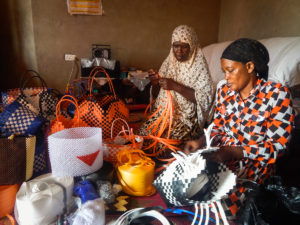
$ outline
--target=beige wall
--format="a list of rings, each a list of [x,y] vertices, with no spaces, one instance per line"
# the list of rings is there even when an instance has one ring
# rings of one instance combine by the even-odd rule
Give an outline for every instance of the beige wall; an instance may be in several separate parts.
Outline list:
[[[31,0],[33,20],[33,27],[36,55],[37,66],[39,71],[47,81],[48,86],[55,87],[63,90],[66,85],[73,63],[64,61],[64,54],[69,53],[76,54],[78,58],[91,57],[91,44],[110,44],[112,47],[112,57],[121,61],[121,66],[131,67],[132,66],[147,70],[151,68],[158,69],[164,59],[167,55],[170,49],[170,41],[172,30],[177,26],[181,24],[187,24],[195,28],[199,36],[200,42],[203,46],[217,41],[219,18],[220,4],[220,0],[191,0],[187,1],[181,0],[108,0],[103,0],[105,16],[84,16],[80,15],[72,16],[67,13],[66,0]]]
[[[300,36],[300,0],[294,0],[177,0],[103,0],[105,16],[71,16],[67,14],[66,0],[5,0],[0,10],[2,22],[0,31],[1,39],[0,72],[1,76],[1,90],[18,86],[21,71],[32,68],[37,69],[47,81],[48,85],[63,90],[67,82],[72,67],[72,63],[64,61],[64,53],[74,53],[79,57],[91,57],[91,44],[112,44],[112,57],[120,60],[123,66],[134,66],[146,70],[150,68],[158,69],[163,60],[169,52],[171,31],[179,24],[187,24],[192,26],[197,30],[202,47],[217,41],[233,40],[239,37],[250,37],[258,39],[279,36]]]
[[[233,40],[242,37],[246,37],[258,39],[269,38],[271,37],[300,36],[300,0],[222,0],[221,5],[220,24],[218,40],[221,41]]]

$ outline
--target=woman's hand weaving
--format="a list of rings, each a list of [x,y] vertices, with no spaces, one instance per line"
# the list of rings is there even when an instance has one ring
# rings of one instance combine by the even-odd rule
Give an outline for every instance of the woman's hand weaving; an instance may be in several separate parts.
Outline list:
[[[177,90],[177,88],[179,84],[172,79],[168,78],[161,78],[160,80],[159,78],[159,83],[160,87],[164,89],[165,90]]]
[[[152,85],[157,85],[158,83],[159,77],[157,72],[151,69],[148,71],[148,76],[150,80]]]
[[[221,163],[226,162],[232,160],[239,160],[243,158],[243,152],[241,148],[237,146],[221,146],[217,151],[208,153],[203,153],[203,157],[208,160],[215,162]]]
[[[186,143],[184,147],[184,152],[185,154],[189,154],[192,153],[201,148],[204,148],[206,144],[206,141],[204,136],[202,136],[197,140],[193,140],[186,142]]]

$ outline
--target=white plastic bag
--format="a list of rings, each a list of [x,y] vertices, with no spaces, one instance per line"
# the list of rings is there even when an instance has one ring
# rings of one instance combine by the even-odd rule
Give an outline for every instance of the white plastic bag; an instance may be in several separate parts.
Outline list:
[[[74,220],[73,225],[104,225],[105,223],[105,210],[104,201],[100,198],[98,198],[94,200],[90,200],[83,204],[80,209],[78,209],[77,213]]]
[[[94,172],[98,170],[102,167],[103,163],[102,129],[97,127],[77,127],[60,131],[53,134],[48,137],[48,142],[49,154],[52,172],[53,176],[77,176],[86,175]]]
[[[48,173],[27,182],[23,182],[16,196],[16,200],[14,212],[15,213],[15,217],[19,225],[47,225],[52,223],[56,221],[58,215],[63,214],[65,208],[73,203],[73,199],[72,195],[73,189],[74,184],[73,177],[63,178],[53,177],[51,173]]]

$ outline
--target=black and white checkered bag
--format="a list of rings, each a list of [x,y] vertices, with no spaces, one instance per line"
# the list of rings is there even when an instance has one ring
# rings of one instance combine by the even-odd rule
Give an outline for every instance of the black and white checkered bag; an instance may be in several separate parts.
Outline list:
[[[54,119],[56,114],[56,106],[58,102],[58,93],[53,89],[49,89],[49,88],[42,91],[36,95],[34,96],[28,96],[23,93],[22,93],[17,97],[15,101],[17,101],[31,110],[31,111],[44,118],[48,121],[50,121]]]
[[[22,76],[20,84],[20,88],[7,90],[7,91],[2,93],[2,100],[5,107],[9,105],[13,102],[16,101],[34,113],[44,118],[49,121],[55,118],[56,106],[58,102],[58,96],[59,94],[57,90],[49,88],[47,88],[47,85],[43,78],[40,75],[40,74],[33,70],[27,70]],[[27,87],[28,85],[33,79],[38,79],[41,86],[37,87]],[[28,79],[25,75],[29,75]]]
[[[221,205],[220,200],[226,196],[236,183],[236,176],[226,165],[219,163],[215,163],[207,161],[201,156],[201,151],[196,152],[186,156],[182,151],[172,155],[177,159],[169,165],[162,174],[157,177],[153,183],[156,189],[168,206],[189,206],[194,205],[197,212],[198,206],[207,213],[212,209],[218,218],[216,207],[218,208],[223,220],[227,220],[222,206]]]

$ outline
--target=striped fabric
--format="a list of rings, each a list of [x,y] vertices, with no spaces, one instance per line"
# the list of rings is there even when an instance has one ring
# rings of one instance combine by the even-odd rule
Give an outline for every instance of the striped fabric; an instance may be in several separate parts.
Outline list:
[[[278,156],[282,155],[285,151],[290,138],[294,119],[294,113],[291,101],[291,97],[288,89],[279,83],[269,82],[265,82],[264,80],[258,79],[254,88],[251,92],[248,98],[243,100],[238,93],[231,91],[226,84],[222,85],[218,90],[217,95],[216,108],[214,118],[214,125],[211,135],[221,134],[221,145],[234,146],[241,146],[244,154],[244,159],[239,162],[231,162],[228,166],[237,170],[236,172],[243,172],[244,178],[261,183],[267,178]],[[238,210],[244,197],[243,193],[246,191],[245,187],[238,185],[236,189],[231,192],[230,198],[225,201],[228,207],[227,214],[235,214]],[[244,171],[238,171],[241,167]]]
[[[68,12],[68,13],[72,15],[76,14],[91,15],[103,15],[102,0],[67,0]]]

